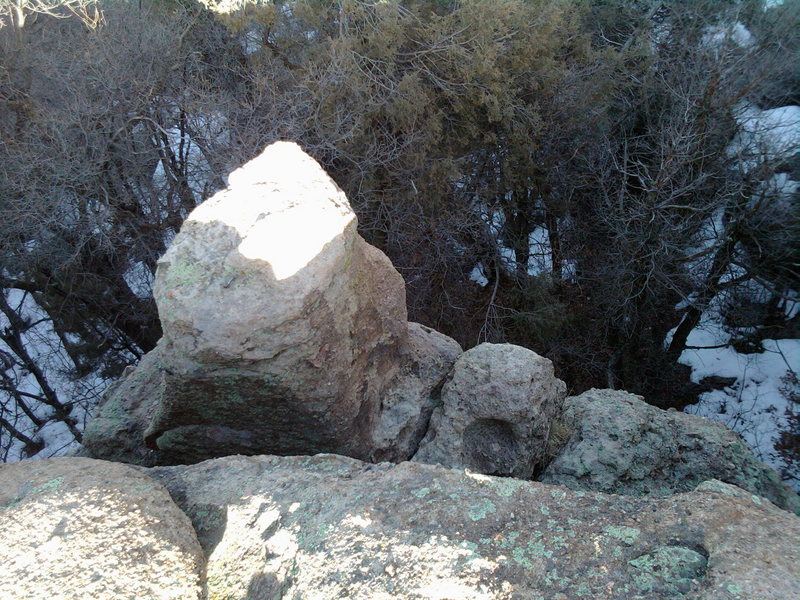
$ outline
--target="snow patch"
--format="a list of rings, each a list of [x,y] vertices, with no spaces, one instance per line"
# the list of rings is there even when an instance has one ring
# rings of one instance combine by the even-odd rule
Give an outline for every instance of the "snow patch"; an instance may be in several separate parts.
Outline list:
[[[260,27],[249,29],[245,32],[241,41],[242,50],[246,57],[258,52],[263,46],[263,28]]]
[[[504,211],[498,207],[488,207],[483,203],[479,203],[477,207],[481,218],[487,226],[488,232],[492,239],[496,247],[499,260],[501,266],[506,272],[511,273],[515,272],[516,266],[516,255],[515,251],[504,243],[503,234],[506,218]]]
[[[701,348],[684,350],[678,361],[692,369],[691,380],[697,384],[707,377],[731,378],[735,382],[721,390],[714,390],[701,394],[698,403],[687,407],[684,412],[701,416],[721,422],[742,436],[759,458],[777,470],[784,466],[774,447],[781,433],[790,427],[786,411],[798,410],[784,392],[787,375],[800,373],[800,339],[766,340],[762,342],[763,353],[748,354],[740,353],[730,346],[731,336],[724,329],[718,316],[712,314],[704,317],[700,324],[689,335],[687,346]]]
[[[547,229],[538,225],[529,235],[529,244],[528,275],[535,276],[552,273],[552,253],[549,238],[549,233]]]
[[[743,103],[737,109],[734,116],[741,129],[728,148],[729,156],[740,158],[741,166],[746,173],[765,161],[775,162],[789,159],[800,150],[800,106],[790,105],[762,111],[751,103]]]
[[[481,261],[474,267],[470,273],[469,278],[471,281],[475,282],[482,287],[485,287],[489,282],[487,275],[486,277],[485,267],[484,263]]]
[[[563,259],[562,262],[562,268],[561,275],[564,280],[574,283],[577,283],[578,261],[573,259]]]
[[[730,42],[741,48],[746,48],[755,44],[755,39],[751,32],[740,22],[731,24],[711,26],[707,27],[702,39],[702,45],[708,47],[717,48],[721,47]]]
[[[43,371],[47,382],[62,403],[72,405],[71,415],[77,422],[77,429],[82,431],[94,404],[110,381],[92,373],[78,380],[69,376],[75,366],[45,311],[40,308],[30,294],[15,289],[5,290],[7,303],[15,309],[22,319],[33,325],[21,334],[23,345],[37,366]],[[43,442],[44,448],[31,458],[44,458],[61,455],[78,445],[69,429],[62,421],[52,420],[54,409],[32,398],[26,398],[29,407],[36,417],[46,421],[40,429],[25,416],[9,393],[0,390],[0,395],[5,396],[9,402],[3,402],[3,416],[14,424],[16,428],[32,439]],[[41,385],[33,373],[24,368],[12,348],[0,340],[0,356],[11,359],[0,362],[0,367],[14,388],[20,392],[36,396],[42,396]],[[4,457],[6,461],[17,461],[24,458],[22,442],[13,439]],[[9,326],[8,320],[4,314],[0,314],[0,328]],[[67,341],[74,341],[74,336],[64,334]],[[2,437],[7,440],[5,431]]]
[[[138,298],[147,299],[152,296],[152,289],[154,282],[154,277],[152,273],[145,263],[141,262],[136,262],[123,274],[123,278],[131,290]]]

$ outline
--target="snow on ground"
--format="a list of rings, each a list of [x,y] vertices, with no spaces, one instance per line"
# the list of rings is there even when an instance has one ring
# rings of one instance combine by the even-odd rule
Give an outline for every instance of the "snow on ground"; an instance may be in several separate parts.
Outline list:
[[[490,282],[485,272],[485,266],[482,260],[476,265],[470,273],[469,278],[472,281],[478,284],[479,286],[484,287]]]
[[[189,187],[196,192],[203,189],[209,182],[210,169],[201,149],[194,141],[188,133],[176,126],[165,130],[166,135],[171,149],[181,159],[185,159],[188,166],[188,173]],[[163,162],[159,162],[153,174],[153,183],[159,187],[170,187],[170,181],[165,171]]]
[[[75,380],[68,375],[75,367],[46,315],[31,296],[17,290],[10,290],[6,296],[11,307],[18,307],[21,315],[37,323],[23,334],[23,342],[35,361],[45,372],[47,381],[61,401],[74,404],[72,415],[78,422],[78,430],[83,429],[88,413],[109,381],[94,375]],[[186,161],[188,182],[198,201],[211,184],[213,172],[201,145],[205,136],[217,140],[226,135],[228,129],[225,117],[220,113],[189,116],[188,129],[200,136],[195,139],[180,127],[174,126],[164,129],[170,148],[179,159]],[[20,410],[14,410],[15,401],[0,390],[0,400],[7,408],[1,413],[29,437],[42,440],[46,447],[33,458],[40,458],[62,454],[76,444],[71,433],[61,421],[48,421],[38,432]],[[153,275],[143,263],[138,262],[131,265],[123,276],[133,292],[143,299],[151,295]],[[0,365],[22,393],[41,395],[41,390],[34,376],[19,365],[0,361]],[[152,182],[157,189],[168,189],[172,187],[171,176],[165,171],[163,162],[159,162],[153,171]],[[31,398],[30,405],[38,418],[49,418],[54,410]],[[5,460],[20,460],[23,448],[22,442],[13,441]],[[0,341],[0,356],[14,356],[12,349]],[[168,245],[174,232],[165,230],[165,240]],[[0,327],[8,325],[4,316],[0,316]],[[169,217],[168,211],[162,207],[162,217]],[[146,211],[151,208],[145,201],[141,208]],[[102,215],[98,215],[98,222],[103,223]],[[102,225],[98,225],[97,232],[101,232]]]
[[[133,293],[139,298],[146,299],[152,296],[152,290],[154,282],[154,277],[152,273],[145,263],[141,262],[134,262],[123,275],[125,281]]]
[[[692,368],[691,380],[696,383],[713,376],[735,379],[734,383],[722,389],[701,394],[698,404],[687,407],[685,411],[722,422],[742,436],[764,462],[780,470],[784,465],[774,447],[780,433],[791,427],[786,413],[800,409],[788,396],[799,391],[791,389],[790,377],[800,375],[800,339],[763,340],[761,353],[741,354],[730,345],[731,333],[723,326],[718,299],[714,299],[699,324],[691,333],[686,346],[702,349],[687,349],[680,355],[679,362]],[[800,106],[786,106],[763,111],[753,104],[744,103],[739,106],[735,116],[742,129],[727,149],[729,156],[739,156],[741,170],[747,172],[767,161],[787,160],[795,155],[800,147]],[[790,179],[787,173],[778,173],[765,180],[758,196],[765,194],[774,202],[793,202],[800,183]],[[699,240],[695,251],[699,253],[715,244],[724,228],[721,210],[710,219]],[[739,291],[760,302],[768,301],[771,293],[753,280],[737,287]],[[698,273],[706,272],[713,253],[708,253],[692,263],[691,268]],[[786,313],[790,318],[800,309],[800,302],[788,300],[785,307]],[[742,274],[742,267],[728,269],[721,281],[725,282]],[[795,483],[800,491],[800,479]]]
[[[746,48],[751,46],[755,43],[755,39],[749,30],[740,21],[733,24],[718,25],[707,27],[702,39],[702,44],[705,46],[715,48],[722,46],[730,42],[742,48]]]
[[[745,102],[737,108],[735,117],[742,129],[728,148],[728,155],[740,157],[741,167],[746,173],[766,161],[773,162],[783,160],[787,160],[797,153],[800,146],[800,106],[789,105],[767,110],[761,110],[755,105]]]
[[[209,112],[184,115],[186,119],[185,127],[175,125],[163,129],[170,150],[185,169],[189,188],[194,192],[198,203],[209,189],[214,179],[214,173],[206,154],[216,150],[216,146],[229,144],[231,140],[228,120],[223,113],[216,111]],[[161,159],[153,171],[152,181],[156,189],[168,189],[172,187],[174,175],[165,170],[165,159]],[[172,108],[170,113],[166,118],[174,123],[178,121],[180,112],[177,106]]]
[[[529,235],[529,245],[528,274],[532,276],[552,273],[553,268],[552,263],[552,255],[549,238],[549,233],[547,229],[541,226],[537,226]]]
[[[39,367],[45,372],[48,382],[62,402],[75,402],[71,415],[77,420],[77,429],[83,430],[94,402],[110,382],[92,374],[80,379],[71,379],[68,374],[74,366],[44,311],[38,306],[30,295],[18,290],[8,290],[7,301],[12,308],[19,308],[19,313],[25,318],[36,324],[25,332],[22,336],[25,347]],[[64,423],[60,421],[49,421],[39,430],[19,411],[14,411],[14,400],[8,397],[5,392],[0,391],[0,400],[10,409],[3,412],[3,416],[14,423],[17,428],[30,437],[44,442],[44,448],[31,458],[44,458],[61,455],[78,445]],[[6,374],[17,382],[16,388],[21,392],[34,395],[41,395],[41,389],[34,375],[17,365],[2,364]],[[29,406],[37,417],[47,419],[53,414],[53,408],[31,399]],[[6,457],[7,461],[22,460],[23,444],[15,439]],[[13,350],[0,340],[0,351],[8,356],[14,356]],[[9,326],[5,315],[0,314],[0,328]]]
[[[722,328],[719,318],[712,314],[704,318],[688,337],[687,346],[703,348],[685,350],[678,361],[692,369],[691,380],[696,383],[713,376],[736,379],[731,386],[701,394],[698,404],[686,407],[685,412],[702,416],[721,422],[741,435],[763,461],[779,471],[784,466],[774,446],[781,431],[785,431],[790,427],[785,411],[799,408],[787,396],[787,375],[800,373],[800,339],[763,340],[763,353],[747,354],[739,353],[729,345],[731,335]]]
[[[561,275],[564,280],[574,283],[577,283],[578,261],[569,259],[563,259],[562,262],[562,268]]]
[[[263,46],[263,26],[256,26],[245,31],[241,42],[242,50],[246,57],[254,54],[260,50]]]
[[[778,173],[773,176],[763,184],[760,193],[770,198],[774,202],[785,204],[790,210],[800,187],[800,182],[790,179],[790,173]]]
[[[501,208],[490,208],[484,205],[479,205],[480,214],[496,246],[502,268],[507,272],[512,274],[516,272],[516,253],[514,249],[506,245],[504,239],[505,214]],[[536,226],[534,230],[528,235],[529,253],[527,268],[528,275],[533,277],[552,273],[553,269],[548,229],[542,226]],[[472,270],[469,275],[469,279],[482,287],[486,286],[489,281],[485,263],[481,260]],[[574,275],[576,264],[572,261],[564,261],[563,269]]]

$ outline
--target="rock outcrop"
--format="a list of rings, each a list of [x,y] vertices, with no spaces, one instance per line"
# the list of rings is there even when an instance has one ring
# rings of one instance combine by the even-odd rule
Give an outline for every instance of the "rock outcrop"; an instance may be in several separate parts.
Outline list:
[[[154,480],[125,465],[82,458],[60,458],[0,465],[0,597],[5,600],[104,599],[200,600],[206,597],[203,588],[204,556],[189,518],[176,506],[165,489]]]
[[[735,484],[792,511],[800,511],[800,501],[735,435],[719,424],[681,413],[661,411],[624,392],[592,391],[568,401],[562,415],[565,384],[554,377],[552,362],[516,345],[483,344],[464,353],[455,341],[431,329],[407,321],[403,281],[386,256],[358,236],[356,219],[341,189],[296,144],[281,142],[230,175],[228,187],[194,210],[159,265],[155,289],[164,335],[158,346],[109,390],[106,402],[83,435],[88,455],[147,466],[188,463],[235,454],[311,455],[325,451],[374,462],[407,460],[524,479],[535,477],[576,489],[620,494],[661,496],[690,490],[712,478]]]
[[[99,461],[59,460],[15,465],[14,482],[28,482],[22,503],[2,509],[46,521],[2,519],[2,526],[16,530],[15,538],[0,537],[4,583],[15,577],[59,582],[60,592],[20,594],[21,587],[0,587],[0,598],[195,598],[195,589],[187,586],[185,595],[168,595],[183,577],[196,582],[192,532],[158,483],[162,484],[191,519],[206,560],[203,574],[208,600],[254,600],[308,598],[466,600],[602,598],[624,600],[788,600],[800,589],[800,519],[759,497],[719,481],[704,482],[693,491],[659,499],[587,493],[539,483],[472,474],[419,463],[369,464],[341,456],[322,455],[311,457],[226,457],[193,465],[142,469],[140,476],[121,475],[109,486],[90,475],[132,469]],[[21,552],[12,546],[36,539],[43,545],[35,572],[9,570]],[[67,553],[42,554],[56,541],[74,548],[80,538],[93,560],[80,564]],[[153,592],[129,587],[124,597],[113,590],[137,578],[147,557]],[[64,494],[74,484],[72,464],[89,473],[80,477],[80,496]],[[128,529],[161,535],[151,546],[136,545],[148,539]],[[133,540],[133,545],[102,547],[109,538]],[[92,499],[107,496],[112,510],[98,510]],[[7,468],[0,469],[0,489],[8,489]],[[107,528],[106,537],[90,537],[100,527]],[[41,477],[18,473],[43,468]],[[63,594],[82,582],[87,589]],[[183,547],[170,531],[185,536]],[[137,499],[114,504],[122,496]]]
[[[571,488],[617,494],[662,496],[691,490],[703,481],[715,479],[732,484],[769,499],[780,507],[800,514],[800,498],[781,482],[775,472],[756,458],[752,451],[740,437],[723,425],[704,418],[675,411],[665,411],[646,404],[640,396],[613,390],[591,390],[565,401],[565,410],[559,418],[562,426],[570,432],[567,441],[543,473],[541,481]]]
[[[554,376],[552,362],[527,349],[514,345],[484,343],[466,352],[456,361],[451,378],[444,384],[440,404],[434,411],[427,434],[413,460],[456,468],[467,468],[481,473],[529,479],[541,464],[545,454],[551,423],[560,409],[566,393],[566,385]]]
[[[151,465],[189,462],[236,453],[307,454],[333,452],[361,458],[407,459],[415,451],[426,426],[439,386],[461,348],[450,339],[407,322],[404,283],[385,255],[358,236],[356,219],[344,194],[315,161],[294,144],[281,141],[230,175],[229,186],[193,211],[159,265],[154,292],[164,333],[158,348],[109,394],[108,400],[87,431],[84,444],[94,456]]]
[[[269,598],[400,598],[407,599],[594,598],[631,600],[669,598],[724,599],[788,599],[798,588],[800,519],[751,494],[719,482],[707,482],[693,492],[661,500],[603,495],[505,478],[476,475],[415,463],[371,465],[336,456],[308,457],[228,457],[188,467],[162,467],[149,472],[166,486],[192,519],[208,558],[209,595],[234,600]]]

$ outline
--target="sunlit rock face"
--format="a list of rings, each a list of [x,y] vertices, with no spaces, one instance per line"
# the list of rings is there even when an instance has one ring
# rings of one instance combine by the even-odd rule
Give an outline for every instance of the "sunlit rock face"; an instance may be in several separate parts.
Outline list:
[[[563,487],[484,475],[413,462],[370,464],[339,455],[231,457],[187,465],[144,469],[103,461],[71,457],[0,465],[0,597],[4,600],[220,600],[312,599],[494,600],[563,599],[644,600],[790,600],[800,588],[800,520],[761,497],[713,479],[669,498],[636,497],[577,491]]]
[[[329,361],[329,356],[312,357],[326,352],[321,341],[326,329],[342,339],[328,353],[347,352],[346,360],[359,351],[348,339],[354,334],[354,322],[371,331],[372,342],[396,347],[404,342],[405,298],[402,281],[385,256],[365,243],[356,232],[357,220],[345,196],[323,169],[294,143],[278,142],[229,176],[229,187],[206,201],[191,213],[159,265],[154,290],[165,338],[178,351],[202,363],[271,359],[297,346],[314,346],[307,350],[309,361]],[[318,317],[313,331],[302,324]]]
[[[456,362],[451,376],[443,388],[440,404],[434,410],[428,431],[414,457],[415,461],[440,464],[448,467],[467,468],[480,473],[528,478],[542,465],[553,419],[560,409],[566,393],[566,384],[555,377],[552,362],[523,347],[510,344],[494,344],[484,343],[465,352]]]
[[[87,433],[85,444],[93,456],[151,464],[193,462],[211,457],[239,453],[307,454],[333,452],[361,458],[407,459],[415,450],[434,401],[434,392],[460,351],[456,343],[440,345],[432,332],[421,348],[419,330],[409,339],[404,282],[383,253],[366,243],[357,233],[357,220],[344,194],[318,164],[294,143],[278,142],[232,174],[227,187],[193,211],[159,264],[154,291],[164,335],[155,352],[159,360],[144,361],[127,380],[120,381]],[[401,410],[396,410],[392,389],[409,389],[409,377],[416,381]],[[429,369],[408,369],[414,362],[440,366]],[[387,445],[385,431],[403,433]]]
[[[206,599],[203,589],[205,559],[190,520],[175,504],[166,490],[157,482],[129,466],[81,458],[60,458],[0,465],[0,599],[9,600],[103,599],[196,600]]]
[[[209,599],[248,600],[273,598],[462,600],[593,599],[614,600],[735,600],[795,598],[800,582],[797,565],[800,560],[800,519],[764,499],[731,485],[709,480],[690,492],[664,499],[640,498],[573,491],[563,487],[476,474],[412,462],[374,465],[339,456],[323,455],[311,457],[227,457],[189,466],[162,467],[145,471],[169,489],[195,525],[206,556]]]

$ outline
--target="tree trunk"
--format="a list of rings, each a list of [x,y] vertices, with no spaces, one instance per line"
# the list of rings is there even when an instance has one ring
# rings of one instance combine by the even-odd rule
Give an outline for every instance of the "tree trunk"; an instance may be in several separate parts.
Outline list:
[[[713,263],[702,289],[695,300],[687,309],[671,340],[668,350],[669,355],[676,361],[686,346],[687,340],[690,333],[699,323],[703,312],[707,307],[709,303],[720,290],[720,282],[723,275],[730,264],[730,258],[736,243],[731,234],[718,249],[715,254]]]
[[[552,274],[555,279],[562,279],[563,273],[563,262],[560,237],[558,219],[547,210],[545,217],[551,253],[552,269]]]

